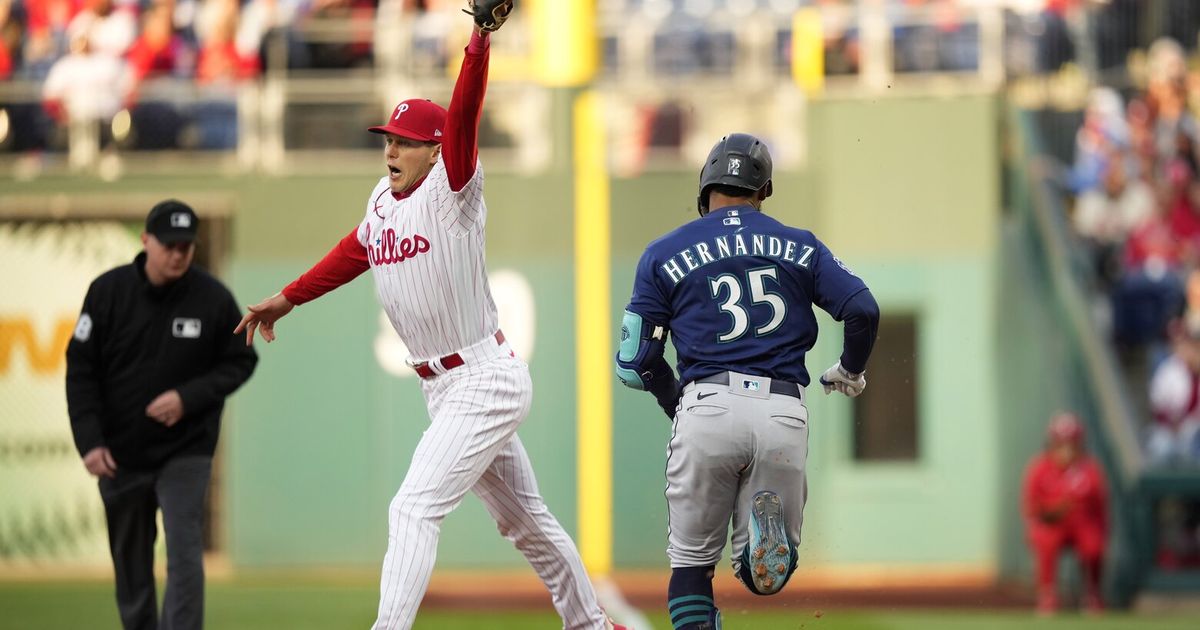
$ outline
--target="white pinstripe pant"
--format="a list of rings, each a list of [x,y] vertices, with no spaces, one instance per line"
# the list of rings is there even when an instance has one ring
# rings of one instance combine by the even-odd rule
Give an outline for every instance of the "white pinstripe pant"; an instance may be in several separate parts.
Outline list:
[[[532,466],[516,432],[529,411],[533,390],[526,363],[508,356],[507,346],[503,346],[504,355],[478,365],[467,365],[421,382],[432,421],[414,452],[407,475],[389,507],[389,543],[382,570],[380,604],[374,630],[411,629],[433,569],[441,522],[461,501],[469,489],[482,499],[502,534],[522,552],[551,593],[554,605],[568,630],[605,627],[605,618],[575,545],[545,505],[538,490]]]

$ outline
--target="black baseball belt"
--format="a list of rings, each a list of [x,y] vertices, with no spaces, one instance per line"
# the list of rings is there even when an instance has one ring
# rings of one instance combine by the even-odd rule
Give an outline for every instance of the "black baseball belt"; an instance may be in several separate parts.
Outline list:
[[[780,394],[802,399],[802,388],[796,383],[771,379],[770,386],[770,393],[775,394]],[[692,382],[697,383],[716,384],[729,386],[730,372],[721,372],[715,375],[699,378]]]

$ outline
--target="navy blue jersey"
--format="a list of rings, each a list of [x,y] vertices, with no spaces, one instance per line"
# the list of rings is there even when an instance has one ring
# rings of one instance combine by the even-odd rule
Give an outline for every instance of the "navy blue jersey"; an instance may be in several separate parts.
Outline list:
[[[641,316],[647,323],[668,328],[676,348],[680,381],[685,383],[724,371],[735,371],[808,385],[811,380],[804,364],[805,355],[813,346],[819,334],[813,308],[814,303],[840,322],[844,304],[867,287],[809,231],[791,227],[746,205],[722,208],[677,229],[650,244],[639,262],[628,310]]]

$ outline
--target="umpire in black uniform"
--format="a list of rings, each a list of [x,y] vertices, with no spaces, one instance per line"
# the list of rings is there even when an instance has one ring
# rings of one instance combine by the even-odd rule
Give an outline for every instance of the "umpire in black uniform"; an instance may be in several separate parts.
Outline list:
[[[258,359],[254,351],[231,333],[242,317],[230,291],[210,274],[192,267],[198,223],[196,213],[184,203],[167,199],[150,210],[142,237],[144,249],[132,262],[103,273],[91,283],[67,353],[66,393],[74,440],[87,470],[99,478],[99,489],[105,507],[119,612],[125,628],[142,630],[159,628],[153,570],[157,509],[162,509],[167,551],[167,577],[161,627],[173,630],[200,629],[203,625],[204,596],[203,549],[203,509],[225,398],[249,378]]]

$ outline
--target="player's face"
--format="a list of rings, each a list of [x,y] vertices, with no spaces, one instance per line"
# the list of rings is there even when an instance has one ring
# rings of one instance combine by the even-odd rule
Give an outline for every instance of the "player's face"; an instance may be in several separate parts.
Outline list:
[[[393,193],[402,193],[428,174],[436,163],[440,150],[440,145],[428,143],[392,134],[385,134],[385,156],[390,188]]]
[[[153,235],[143,232],[142,239],[147,256],[145,266],[146,275],[152,284],[161,285],[169,283],[179,279],[187,272],[194,258],[195,246],[194,242],[187,242],[164,244]]]
[[[1059,442],[1052,447],[1052,457],[1057,464],[1061,466],[1066,466],[1072,463],[1078,458],[1079,450],[1075,444],[1070,442]]]

